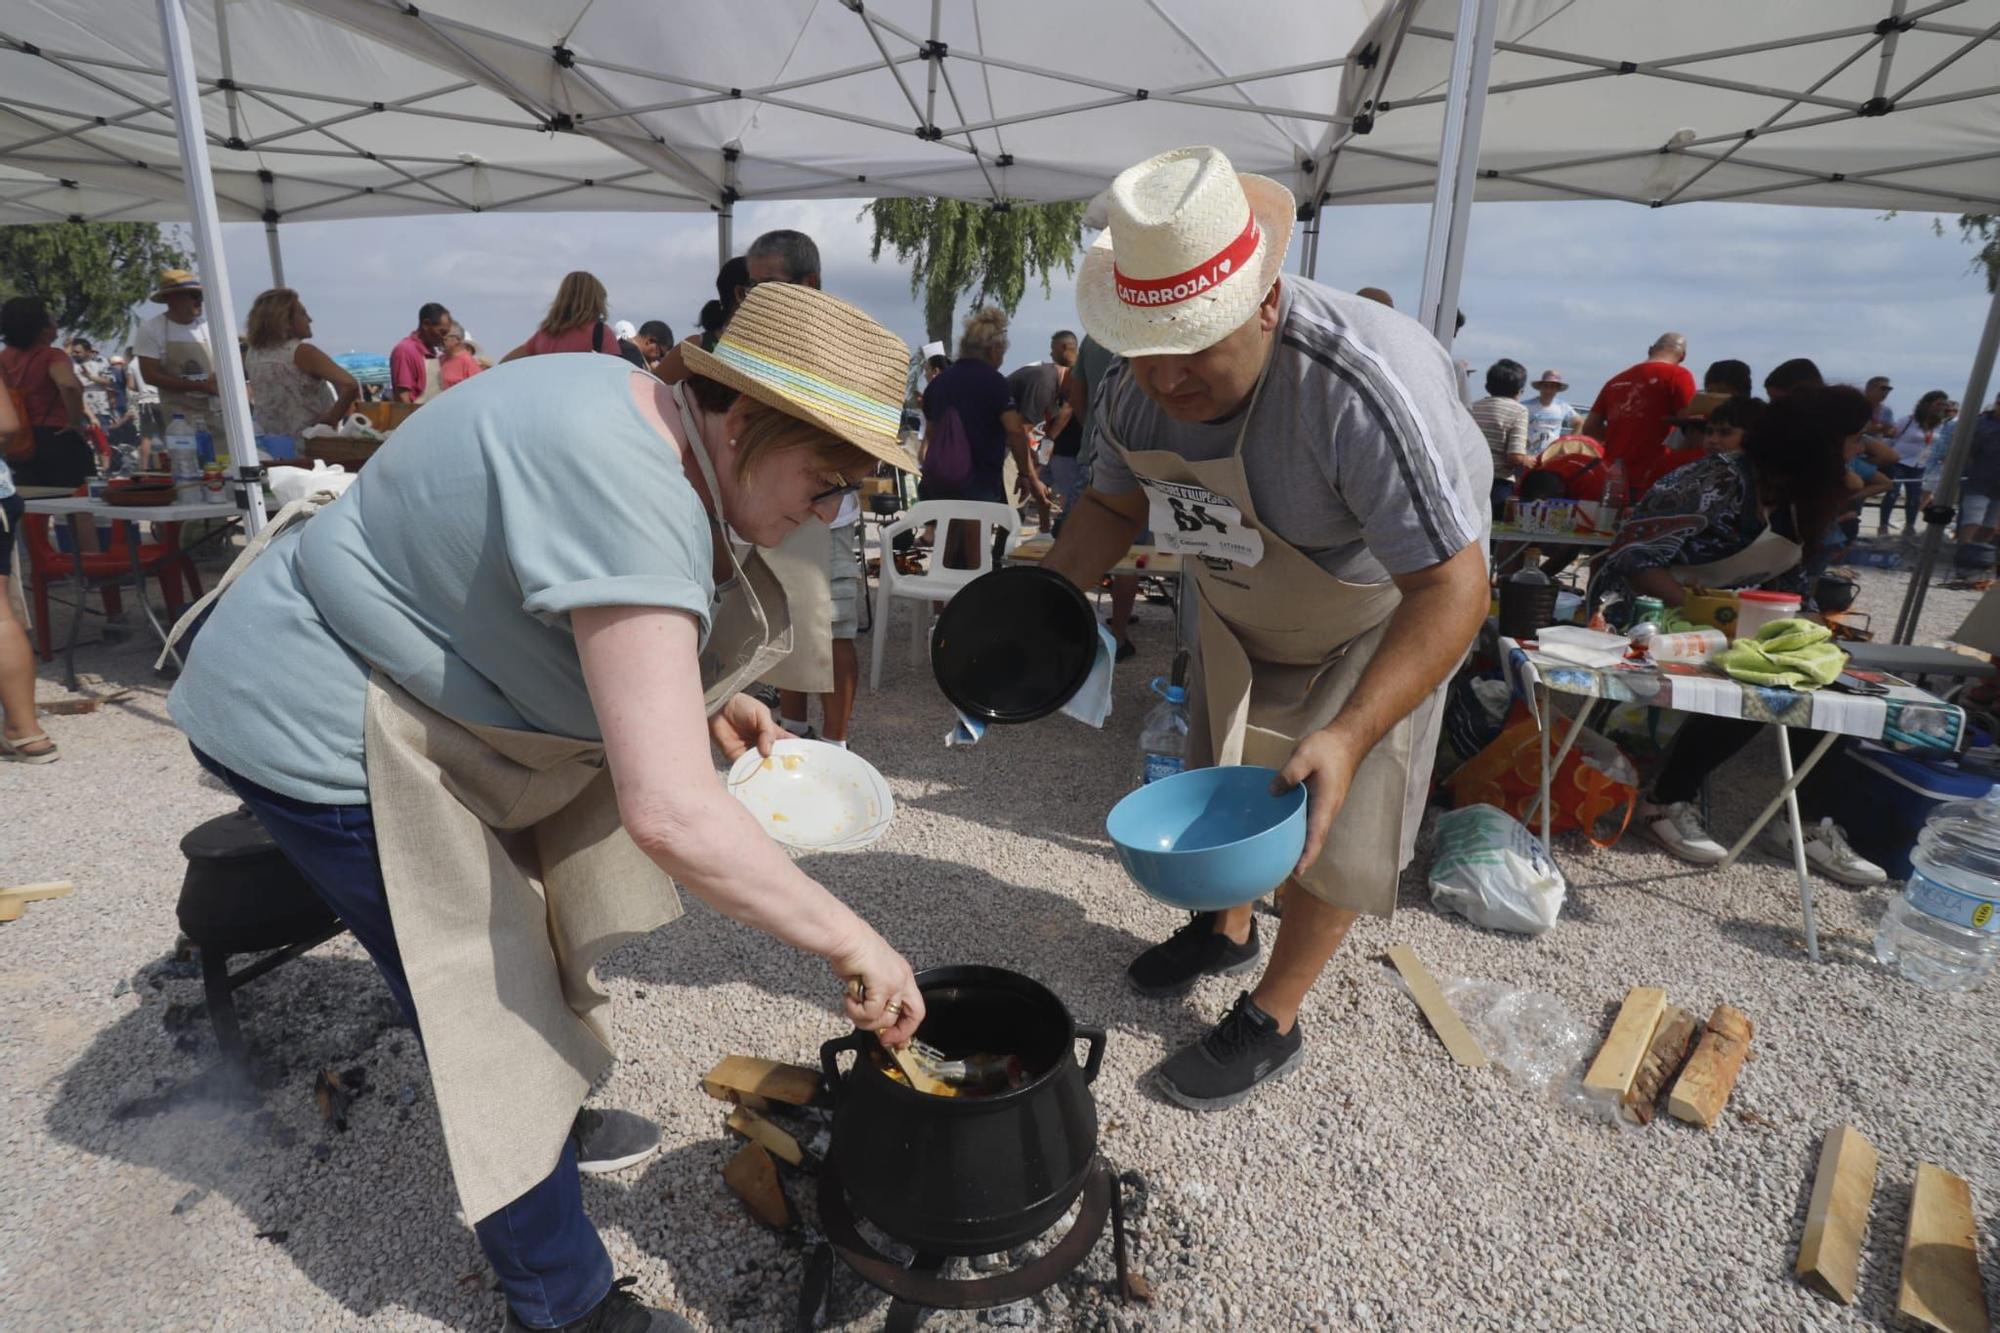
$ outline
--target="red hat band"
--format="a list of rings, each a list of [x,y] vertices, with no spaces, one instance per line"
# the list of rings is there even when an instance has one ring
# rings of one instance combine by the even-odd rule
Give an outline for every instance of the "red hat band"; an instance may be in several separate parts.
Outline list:
[[[1113,264],[1114,283],[1118,300],[1129,306],[1151,309],[1180,303],[1210,291],[1249,262],[1263,236],[1253,210],[1243,231],[1219,253],[1184,272],[1160,278],[1144,279],[1130,277]]]

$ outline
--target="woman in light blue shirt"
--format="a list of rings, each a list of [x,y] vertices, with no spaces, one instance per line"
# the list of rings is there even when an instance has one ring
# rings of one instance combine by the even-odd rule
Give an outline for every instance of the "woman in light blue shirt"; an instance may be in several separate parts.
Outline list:
[[[400,880],[386,886],[377,829],[397,822],[370,803],[371,677],[476,736],[480,727],[602,743],[624,830],[657,865],[719,910],[825,959],[838,977],[868,979],[847,1016],[891,1041],[906,1041],[924,1012],[909,964],[860,918],[799,869],[721,785],[709,742],[730,760],[781,735],[767,708],[742,693],[705,705],[704,690],[735,678],[710,636],[745,585],[723,527],[756,546],[773,546],[814,513],[827,520],[880,462],[915,467],[897,440],[907,347],[860,311],[804,286],[760,285],[685,385],[670,387],[614,357],[553,354],[496,367],[411,415],[342,498],[276,539],[212,607],[168,706],[202,762],[242,796],[285,852],[369,951],[413,1022],[420,1020],[402,959],[424,943],[408,933]],[[549,1177],[474,1225],[508,1299],[510,1327],[686,1327],[669,1314],[645,1311],[613,1282],[609,1257],[582,1209],[577,1171],[627,1166],[657,1147],[658,1130],[634,1117],[583,1110]],[[453,948],[499,949],[484,933],[453,940]],[[437,1027],[424,1035],[434,1069],[443,1061]]]

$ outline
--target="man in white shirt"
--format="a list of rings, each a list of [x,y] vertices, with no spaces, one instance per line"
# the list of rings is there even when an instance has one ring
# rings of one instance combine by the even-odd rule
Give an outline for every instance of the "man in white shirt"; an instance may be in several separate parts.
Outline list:
[[[1531,458],[1538,455],[1554,440],[1572,431],[1580,424],[1582,414],[1560,396],[1568,387],[1558,370],[1548,369],[1530,386],[1537,390],[1537,398],[1528,402],[1528,452]]]
[[[199,278],[184,270],[164,270],[151,300],[165,304],[166,310],[140,323],[134,341],[143,380],[160,393],[160,411],[168,425],[175,414],[183,415],[192,425],[197,417],[207,419],[211,430],[219,430],[219,401],[203,307],[204,295]]]

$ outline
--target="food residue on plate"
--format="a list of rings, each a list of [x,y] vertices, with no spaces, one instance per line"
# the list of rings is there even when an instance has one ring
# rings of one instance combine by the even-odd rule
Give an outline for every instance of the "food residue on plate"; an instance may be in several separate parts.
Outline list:
[[[797,755],[784,755],[782,759],[785,770],[792,771],[797,769],[804,763],[804,757]]]
[[[788,817],[781,812],[771,812],[770,819],[774,822],[788,822]]]

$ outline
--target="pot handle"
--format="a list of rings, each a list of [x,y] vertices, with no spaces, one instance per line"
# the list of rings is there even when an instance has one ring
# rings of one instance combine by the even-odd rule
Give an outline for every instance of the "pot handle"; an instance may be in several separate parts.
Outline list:
[[[1100,1025],[1088,1024],[1077,1024],[1074,1037],[1089,1041],[1090,1046],[1083,1069],[1083,1076],[1086,1084],[1093,1082],[1099,1071],[1106,1044],[1106,1029]]]
[[[829,1097],[838,1101],[838,1090],[844,1079],[838,1063],[838,1056],[842,1051],[851,1050],[861,1052],[863,1042],[871,1035],[858,1029],[846,1036],[825,1042],[819,1050],[823,1077],[823,1087]]]

